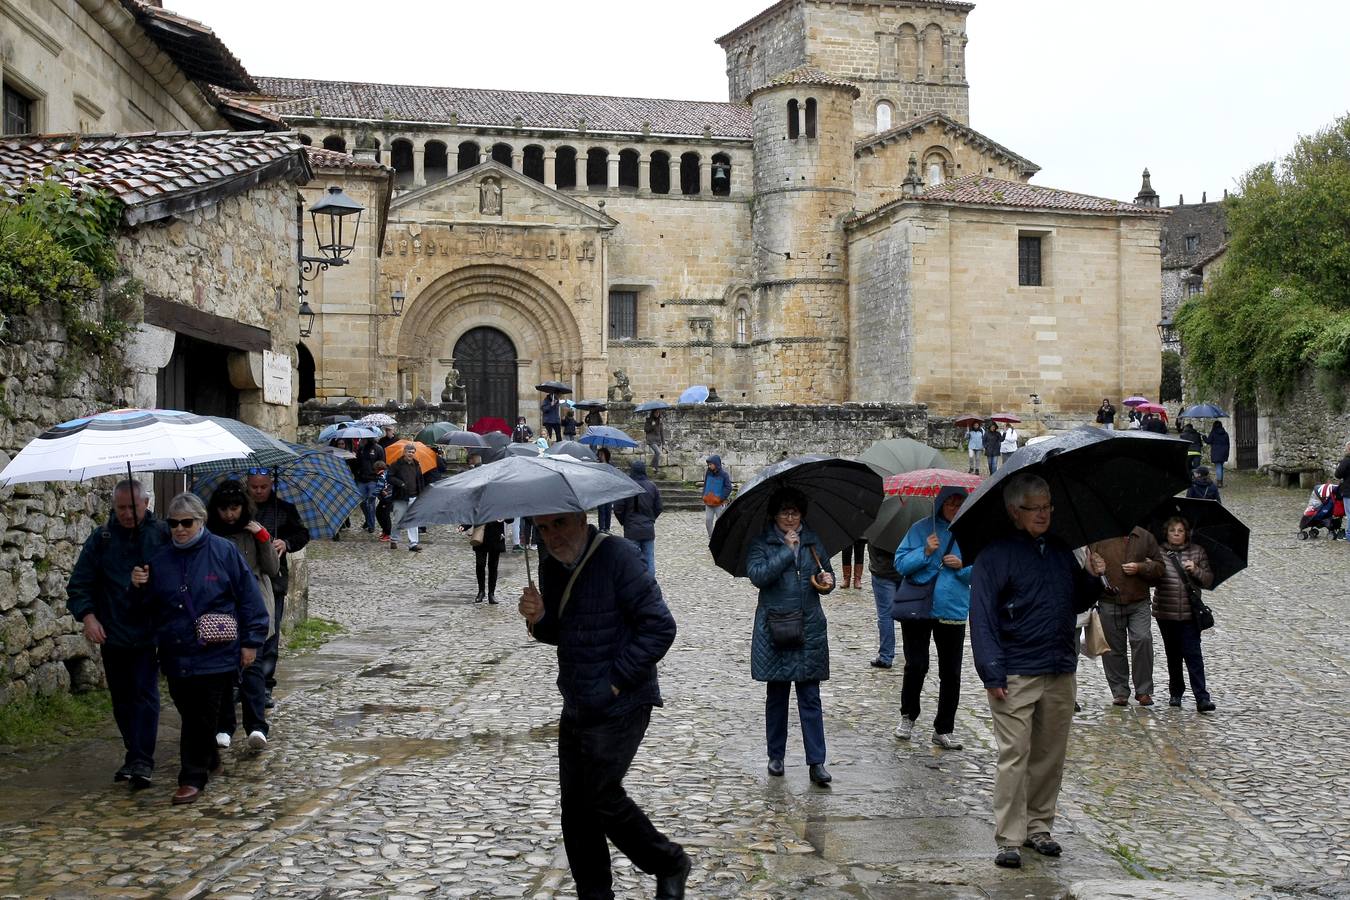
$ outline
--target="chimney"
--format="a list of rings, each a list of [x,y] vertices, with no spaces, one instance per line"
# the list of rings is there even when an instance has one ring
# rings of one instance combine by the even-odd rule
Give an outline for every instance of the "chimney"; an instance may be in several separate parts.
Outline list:
[[[1202,192],[1202,200],[1201,202],[1202,204],[1207,202],[1207,192]]]
[[[1139,192],[1134,201],[1136,205],[1148,207],[1160,207],[1160,199],[1158,195],[1151,185],[1151,178],[1149,170],[1145,168],[1142,175],[1142,184]]]

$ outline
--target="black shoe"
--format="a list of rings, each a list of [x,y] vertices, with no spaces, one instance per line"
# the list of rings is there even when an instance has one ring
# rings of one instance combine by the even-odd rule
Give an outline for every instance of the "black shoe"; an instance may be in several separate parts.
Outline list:
[[[414,544],[409,546],[409,551],[415,553],[422,552],[422,548],[420,544]]]
[[[270,691],[265,695],[264,708],[267,709],[274,709],[276,704],[271,692]]]
[[[1015,847],[1001,847],[995,858],[995,864],[1000,867],[1007,868],[1021,868],[1021,857],[1020,850]]]
[[[832,780],[832,776],[825,767],[824,764],[811,764],[809,767],[809,778],[812,783],[823,786],[829,784]]]
[[[131,778],[133,767],[131,764],[125,764],[116,771],[113,778],[114,782],[122,782],[127,781]]]
[[[671,874],[657,878],[657,886],[655,896],[658,900],[678,900],[685,897],[685,886],[692,867],[692,860],[686,854],[679,868]]]
[[[1213,701],[1208,699],[1203,701],[1198,701],[1196,707],[1198,712],[1204,713],[1213,712],[1216,710],[1216,706]]]
[[[489,605],[498,605],[498,601],[495,599],[495,595],[489,593],[488,600]]]
[[[143,764],[129,767],[129,776],[130,786],[133,791],[145,789],[152,785],[152,777],[153,771],[150,766]]]
[[[484,602],[485,598],[485,594],[482,590],[476,596],[474,603],[480,603]]]
[[[768,775],[781,778],[784,774],[784,763],[782,759],[769,759],[767,767]]]
[[[1169,697],[1169,706],[1172,707],[1178,707],[1178,708],[1182,706],[1182,697],[1180,696],[1174,695]]]
[[[871,667],[882,669],[891,669],[893,665],[891,662],[887,662],[878,657],[873,659],[870,663]]]

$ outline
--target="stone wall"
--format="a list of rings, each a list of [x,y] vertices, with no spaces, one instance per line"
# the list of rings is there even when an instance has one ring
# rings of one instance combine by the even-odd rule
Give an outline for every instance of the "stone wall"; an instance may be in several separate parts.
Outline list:
[[[1270,465],[1292,470],[1320,466],[1326,475],[1330,475],[1344,455],[1345,444],[1350,440],[1350,397],[1340,411],[1336,411],[1312,374],[1306,372],[1300,377],[1297,388],[1283,402],[1276,404],[1263,397],[1258,406],[1259,415],[1264,420],[1263,451],[1258,457],[1259,466]]]

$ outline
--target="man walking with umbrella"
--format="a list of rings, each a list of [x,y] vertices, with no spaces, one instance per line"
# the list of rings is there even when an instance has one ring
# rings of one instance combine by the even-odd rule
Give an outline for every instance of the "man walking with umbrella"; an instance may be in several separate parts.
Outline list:
[[[257,510],[256,519],[272,536],[274,549],[280,558],[279,574],[271,577],[274,596],[275,628],[258,653],[257,663],[264,676],[266,691],[265,708],[272,708],[274,704],[272,693],[276,683],[275,676],[279,653],[279,642],[289,581],[289,554],[303,550],[311,537],[295,505],[276,496],[273,478],[266,469],[249,470],[246,480],[247,491]]]
[[[656,898],[683,898],[691,861],[682,848],[659,831],[626,793],[622,783],[649,725],[652,707],[663,705],[655,668],[673,642],[677,627],[656,582],[633,546],[589,528],[584,511],[534,516],[535,529],[549,552],[539,567],[539,586],[529,585],[522,594],[518,607],[535,639],[558,646],[558,684],[563,697],[558,746],[563,840],[579,898],[613,898],[608,839],[640,869],[657,877]]]
[[[1047,856],[1060,856],[1061,846],[1051,837],[1076,689],[1075,616],[1091,608],[1100,596],[1105,565],[1100,557],[1089,551],[1087,572],[1079,565],[1070,547],[1049,533],[1053,510],[1050,485],[1037,474],[1023,473],[1011,477],[1003,487],[1002,498],[1014,531],[984,546],[975,562],[971,592],[971,642],[976,668],[987,690],[993,726],[999,750],[994,791],[995,839],[999,849],[994,862],[1000,867],[1020,868],[1023,845]]]

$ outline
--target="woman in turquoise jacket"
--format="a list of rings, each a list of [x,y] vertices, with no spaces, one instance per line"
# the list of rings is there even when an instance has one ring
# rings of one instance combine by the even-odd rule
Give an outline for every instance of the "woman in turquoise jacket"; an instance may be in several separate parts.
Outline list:
[[[897,739],[909,740],[920,711],[920,697],[929,666],[929,637],[938,650],[939,698],[934,724],[933,744],[948,750],[959,750],[963,746],[953,738],[955,712],[958,708],[966,621],[969,615],[972,566],[964,566],[950,525],[968,494],[965,488],[947,486],[936,497],[934,515],[914,524],[896,551],[894,559],[895,570],[913,584],[926,584],[935,578],[932,618],[901,620],[904,666],[900,720],[895,730]]]

